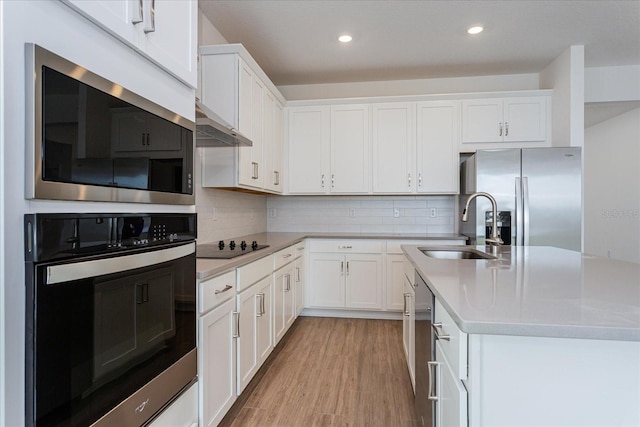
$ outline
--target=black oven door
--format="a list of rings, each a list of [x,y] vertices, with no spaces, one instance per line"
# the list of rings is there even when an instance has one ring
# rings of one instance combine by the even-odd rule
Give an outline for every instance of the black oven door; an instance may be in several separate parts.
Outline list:
[[[152,406],[156,402],[165,403],[196,378],[195,350],[196,346],[195,324],[195,243],[191,243],[119,256],[81,259],[70,262],[37,264],[33,266],[31,285],[28,290],[27,347],[27,419],[34,425],[90,425],[99,420],[109,425],[140,425],[161,408]],[[151,387],[150,393],[167,393],[164,398],[139,396],[133,402],[122,404],[162,374],[166,376],[162,387]],[[115,418],[102,418],[108,413],[112,417],[119,406],[123,411]],[[166,381],[178,389],[167,390]],[[182,366],[172,374],[170,368],[175,366]]]

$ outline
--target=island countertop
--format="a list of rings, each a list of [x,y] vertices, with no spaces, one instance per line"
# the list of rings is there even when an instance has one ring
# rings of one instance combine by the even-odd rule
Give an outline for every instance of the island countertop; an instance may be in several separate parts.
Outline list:
[[[640,264],[614,260],[551,247],[522,247],[504,246],[499,248],[498,258],[491,260],[455,260],[430,258],[419,251],[418,246],[402,245],[403,250],[420,275],[462,331],[471,334],[489,334],[640,341]],[[485,246],[476,246],[478,250],[486,251]]]

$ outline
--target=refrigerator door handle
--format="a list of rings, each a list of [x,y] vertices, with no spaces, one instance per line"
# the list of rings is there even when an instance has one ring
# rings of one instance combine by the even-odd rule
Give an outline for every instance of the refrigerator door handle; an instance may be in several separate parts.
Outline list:
[[[523,244],[527,247],[529,244],[529,230],[530,226],[529,209],[529,194],[528,177],[523,177],[522,180],[523,204]]]
[[[515,177],[515,217],[514,221],[515,231],[515,245],[521,246],[523,243],[523,238],[522,209],[522,186],[520,177]]]

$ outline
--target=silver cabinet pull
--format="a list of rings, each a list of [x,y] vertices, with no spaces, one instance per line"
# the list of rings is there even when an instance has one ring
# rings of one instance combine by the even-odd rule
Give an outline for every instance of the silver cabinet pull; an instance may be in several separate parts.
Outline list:
[[[155,32],[155,0],[151,0],[151,3],[149,17],[150,17],[149,22],[145,21],[146,24],[143,30],[144,30],[145,33]]]
[[[136,8],[135,6],[133,11],[134,15],[131,20],[131,23],[135,25],[136,24],[143,22],[143,16],[144,18],[143,11],[143,0],[138,0],[138,4]]]
[[[301,279],[300,281],[300,268],[298,267],[296,267],[296,283],[300,283]]]
[[[410,313],[408,308],[407,299],[410,298],[410,294],[408,293],[404,293],[404,307],[403,312],[404,316],[410,316]]]
[[[325,174],[322,174],[321,177],[321,187],[324,188],[325,188]]]
[[[287,274],[283,276],[283,280],[285,285],[284,288],[284,292],[289,292],[291,288],[291,275],[289,274]]]
[[[407,315],[407,293],[404,293],[403,296],[403,313],[406,317]]]
[[[290,257],[293,255],[291,254],[283,254],[283,258],[285,258],[285,259]]]
[[[230,285],[226,285],[222,290],[215,290],[214,293],[216,295],[223,293],[233,288],[234,287]]]
[[[344,261],[341,261],[341,275],[344,275]]]
[[[438,365],[437,361],[427,361],[429,377],[428,388],[428,400],[438,401],[435,388],[435,382],[436,370]]]
[[[335,177],[333,173],[331,176],[331,188],[334,188],[335,186]]]
[[[499,124],[499,136],[503,136],[503,124],[501,121]]]
[[[280,185],[279,175],[279,171],[274,171],[274,185]]]
[[[436,339],[441,340],[450,341],[450,335],[441,334],[440,331],[443,331],[442,324],[442,322],[435,322],[437,323],[432,323],[432,328],[434,331],[436,338]]]
[[[250,163],[252,164],[253,171],[251,179],[258,179],[258,164],[259,163],[255,162]]]
[[[408,187],[411,187],[411,173],[408,173]]]
[[[508,122],[505,122],[505,136],[508,136],[509,132],[509,129]]]
[[[263,316],[266,312],[265,307],[265,298],[266,298],[264,293],[261,293],[261,313]]]
[[[422,175],[420,172],[418,175],[418,186],[421,187],[422,187]]]
[[[239,338],[240,336],[240,312],[232,312],[233,317],[234,315],[235,321],[235,331],[233,334],[233,338]]]
[[[265,294],[263,293],[259,293],[255,295],[259,298],[258,306],[258,310],[256,314],[256,317],[261,317],[265,314],[264,307],[264,302]]]
[[[348,277],[349,273],[349,261],[347,261],[346,264],[346,274]]]
[[[338,249],[352,249],[352,246],[350,245],[340,245],[339,244]]]

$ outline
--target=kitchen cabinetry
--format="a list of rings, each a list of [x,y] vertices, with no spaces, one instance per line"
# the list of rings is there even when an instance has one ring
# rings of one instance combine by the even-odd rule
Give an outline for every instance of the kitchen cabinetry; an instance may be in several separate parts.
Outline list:
[[[305,293],[304,293],[306,277],[305,250],[305,242],[301,242],[295,245],[294,277],[295,295],[295,304],[294,311],[296,318],[303,309],[305,304]]]
[[[195,88],[197,84],[197,0],[175,1],[133,0],[96,0],[92,1],[76,0],[61,0],[66,4],[99,26],[191,87]]]
[[[237,310],[239,314],[239,336],[237,340],[237,352],[238,366],[237,389],[239,395],[253,377],[271,351],[274,344],[272,323],[274,318],[273,305],[273,285],[272,276],[274,261],[273,256],[269,255],[237,269]]]
[[[146,113],[137,112],[130,109],[123,109],[112,112],[111,117],[111,146],[113,152],[137,152],[160,151],[178,151],[182,150],[183,144],[182,132],[179,128],[163,119]]]
[[[373,171],[372,188],[373,193],[389,193],[396,194],[413,193],[415,189],[416,179],[415,175],[416,155],[415,103],[407,102],[394,102],[396,103],[373,104],[371,108],[372,112],[372,167]]]
[[[417,162],[416,193],[436,194],[440,193],[455,194],[459,193],[459,154],[460,132],[460,101],[430,101],[426,102],[418,102],[416,106],[417,114]]]
[[[274,330],[275,341],[274,346],[282,338],[295,319],[296,312],[294,311],[295,303],[294,271],[295,267],[294,261],[295,257],[295,244],[277,252],[273,255],[274,259]]]
[[[344,308],[378,310],[382,309],[382,241],[346,241],[312,240],[310,246],[308,302],[309,307]]]
[[[236,338],[238,331],[238,321],[234,296],[235,282],[235,272],[230,272],[221,276],[198,283],[198,305],[201,316],[198,322],[198,373],[199,377],[198,386],[201,399],[199,415],[201,426],[215,426],[219,423],[236,399]]]
[[[462,143],[518,142],[528,142],[545,141],[547,137],[547,111],[548,97],[532,97],[492,98],[462,100]]]
[[[370,145],[369,130],[369,105],[351,104],[322,107],[294,107],[289,110],[289,194],[365,194],[369,192],[370,183],[369,174],[369,149]]]
[[[249,147],[206,148],[203,163],[203,186],[222,188],[242,188],[270,192],[281,193],[283,188],[282,151],[284,136],[283,130],[284,114],[283,105],[284,99],[255,62],[241,45],[217,45],[200,47],[200,82],[199,93],[201,102],[217,114],[232,127],[251,140],[253,145]]]
[[[403,296],[404,301],[403,320],[403,343],[405,355],[413,389],[415,390],[415,291],[412,279],[403,274],[404,278],[404,292]]]

